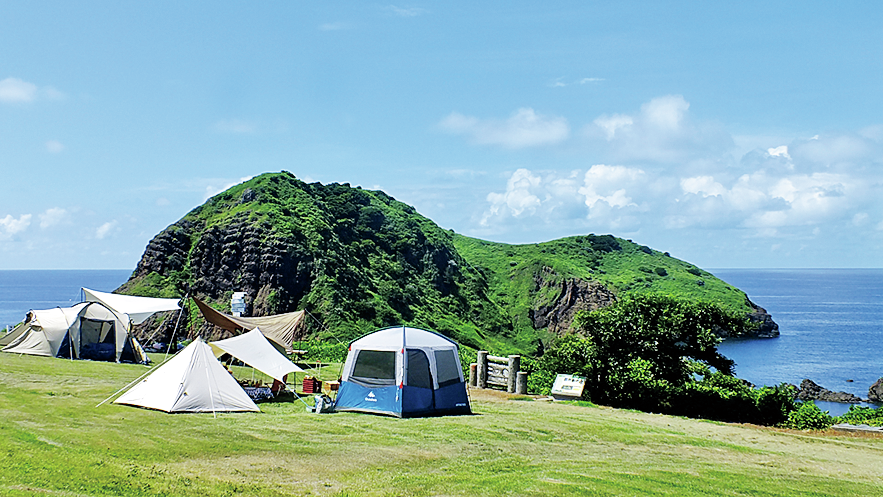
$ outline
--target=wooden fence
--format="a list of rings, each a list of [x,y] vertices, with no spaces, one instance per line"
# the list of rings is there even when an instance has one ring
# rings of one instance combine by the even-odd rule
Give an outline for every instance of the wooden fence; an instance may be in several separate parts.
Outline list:
[[[512,355],[504,357],[489,355],[487,351],[477,351],[477,362],[470,364],[469,386],[486,389],[494,387],[503,388],[510,393],[527,394],[527,372],[520,371],[520,365],[521,359],[520,355]]]

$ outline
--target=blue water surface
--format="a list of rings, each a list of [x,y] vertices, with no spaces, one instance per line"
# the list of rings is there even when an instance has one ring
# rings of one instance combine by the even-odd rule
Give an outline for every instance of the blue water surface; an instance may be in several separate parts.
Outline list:
[[[746,292],[751,300],[768,311],[779,325],[780,337],[768,339],[727,340],[718,347],[722,354],[736,361],[736,375],[758,385],[773,385],[785,382],[797,385],[806,377],[831,391],[844,391],[867,399],[869,386],[883,376],[883,355],[879,352],[883,343],[883,269],[720,269],[710,271],[716,276]],[[830,403],[817,403],[833,414],[844,413],[848,406]]]

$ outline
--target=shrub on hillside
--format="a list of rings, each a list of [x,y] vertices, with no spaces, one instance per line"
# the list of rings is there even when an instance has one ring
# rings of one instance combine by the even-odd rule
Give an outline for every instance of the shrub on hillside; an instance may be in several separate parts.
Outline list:
[[[801,402],[796,410],[790,413],[787,420],[783,425],[784,427],[801,430],[822,430],[830,428],[835,422],[834,418],[829,415],[828,411],[822,411],[813,401]]]
[[[862,424],[866,424],[872,426],[883,426],[883,408],[875,408],[852,405],[847,413],[835,418],[835,423]]]

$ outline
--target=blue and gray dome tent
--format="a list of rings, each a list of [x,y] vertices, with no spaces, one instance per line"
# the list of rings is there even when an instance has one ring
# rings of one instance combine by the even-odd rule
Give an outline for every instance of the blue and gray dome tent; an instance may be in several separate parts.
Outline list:
[[[341,383],[335,403],[335,411],[357,411],[401,417],[414,417],[447,414],[470,414],[471,410],[458,354],[458,347],[455,342],[434,332],[402,326],[377,331],[352,342],[341,374]]]

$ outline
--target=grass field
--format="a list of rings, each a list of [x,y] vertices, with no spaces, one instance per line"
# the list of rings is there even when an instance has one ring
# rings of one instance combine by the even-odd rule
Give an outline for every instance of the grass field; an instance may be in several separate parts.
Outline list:
[[[504,394],[472,392],[474,416],[402,419],[348,413],[313,415],[300,402],[261,404],[262,413],[232,414],[170,414],[111,404],[94,406],[145,371],[147,367],[0,354],[0,496],[164,495],[175,496],[388,495],[642,495],[883,496],[883,438],[786,431],[692,420],[621,410],[509,399]]]

